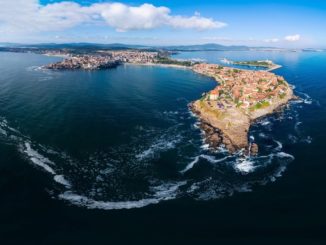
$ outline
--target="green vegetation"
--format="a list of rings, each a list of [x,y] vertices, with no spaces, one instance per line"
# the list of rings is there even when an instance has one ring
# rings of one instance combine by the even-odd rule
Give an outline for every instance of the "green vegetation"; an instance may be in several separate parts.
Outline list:
[[[285,93],[281,93],[280,95],[279,93],[279,98],[282,99],[284,99],[286,94]]]
[[[254,106],[250,107],[250,111],[253,111],[258,109],[262,109],[267,107],[271,105],[270,104],[268,101],[259,101],[261,102],[257,102]]]
[[[277,79],[278,85],[285,85],[285,81],[279,78]]]
[[[236,107],[238,108],[244,103],[239,101],[236,103]]]
[[[198,63],[199,62],[186,61],[182,61],[176,60],[166,57],[160,57],[162,56],[158,57],[156,63],[161,64],[166,64],[177,65],[186,66],[188,67]]]
[[[200,107],[203,111],[207,113],[207,112],[213,114],[215,117],[220,118],[223,116],[223,115],[224,114],[219,111],[215,109],[212,109],[206,105],[205,101],[201,101],[200,99],[199,103]]]
[[[273,64],[273,63],[266,61],[236,61],[238,62],[234,62],[234,64],[239,65],[249,66],[264,67],[268,68],[272,66]]]

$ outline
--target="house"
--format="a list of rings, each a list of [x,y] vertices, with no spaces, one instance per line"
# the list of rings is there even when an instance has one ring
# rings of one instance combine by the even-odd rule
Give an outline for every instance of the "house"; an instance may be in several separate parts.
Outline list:
[[[209,96],[209,100],[217,100],[219,96],[219,91],[215,89],[211,91],[210,90]]]

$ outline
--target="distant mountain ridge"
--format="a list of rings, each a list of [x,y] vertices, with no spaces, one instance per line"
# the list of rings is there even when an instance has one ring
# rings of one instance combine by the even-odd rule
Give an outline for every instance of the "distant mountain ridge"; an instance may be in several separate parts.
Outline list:
[[[152,45],[138,45],[118,43],[105,44],[97,43],[87,43],[83,42],[77,43],[50,43],[28,44],[11,43],[5,42],[7,43],[0,43],[0,48],[23,48],[31,50],[34,49],[73,49],[77,50],[79,49],[84,51],[97,49],[116,50],[138,49],[149,50],[159,50],[176,52],[181,51],[234,51],[267,50],[294,50],[310,52],[325,51],[323,48],[319,49],[314,48],[298,49],[291,49],[271,47],[250,47],[243,45],[233,45],[229,46],[213,43],[202,44],[194,45],[172,45],[168,46]]]
[[[82,48],[83,49],[93,49],[97,48],[104,49],[158,49],[170,51],[224,51],[233,50],[237,51],[246,50],[250,50],[250,48],[246,46],[226,46],[212,43],[208,44],[194,45],[178,45],[166,46],[144,45],[134,45],[118,43],[107,44],[89,43],[64,43],[60,44],[54,43],[27,44],[8,43],[0,43],[0,46],[6,47],[25,48],[61,49],[67,48],[68,49]]]
[[[217,44],[211,43],[207,43],[209,44],[193,45],[188,45],[176,46],[172,46],[164,47],[164,49],[166,49],[174,51],[232,51],[242,51],[249,50],[251,49],[247,46],[228,46]]]

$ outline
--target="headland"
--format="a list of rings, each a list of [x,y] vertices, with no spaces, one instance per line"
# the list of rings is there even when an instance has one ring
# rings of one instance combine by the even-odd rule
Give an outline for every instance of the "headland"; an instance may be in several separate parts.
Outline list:
[[[258,147],[255,143],[249,148],[248,134],[250,126],[256,119],[265,116],[274,112],[283,105],[287,104],[289,100],[294,98],[293,92],[291,88],[284,78],[267,71],[257,71],[237,69],[211,64],[198,64],[193,66],[194,71],[201,74],[212,77],[219,82],[218,86],[214,89],[204,94],[200,99],[193,102],[190,105],[191,110],[200,118],[201,126],[206,135],[206,141],[212,147],[216,147],[222,144],[232,153],[238,150],[243,149],[254,154],[258,152]]]

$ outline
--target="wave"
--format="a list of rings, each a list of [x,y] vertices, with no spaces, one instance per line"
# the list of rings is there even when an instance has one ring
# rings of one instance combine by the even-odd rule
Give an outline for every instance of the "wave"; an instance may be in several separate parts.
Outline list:
[[[253,160],[252,162],[249,157],[245,157],[243,158],[238,158],[236,161],[235,165],[234,165],[236,170],[242,173],[244,173],[246,174],[254,171],[255,167],[253,164]]]
[[[209,150],[210,146],[209,144],[204,144],[199,147],[204,150]]]
[[[195,157],[193,161],[188,164],[184,169],[179,172],[183,174],[193,168],[196,163],[198,163],[201,158],[204,159],[213,164],[225,161],[226,159],[230,157],[231,156],[227,156],[223,158],[219,159],[216,159],[214,156],[202,154],[200,155]]]
[[[76,194],[76,193],[69,191],[59,194],[59,199],[65,200],[75,205],[88,208],[89,209],[100,209],[107,210],[122,209],[126,209],[141,208],[153,204],[158,204],[159,202],[174,199],[177,197],[179,187],[186,184],[186,180],[182,182],[180,182],[173,184],[166,184],[153,188],[157,190],[152,197],[139,200],[129,201],[116,201],[118,202],[110,201],[100,201],[89,198],[85,196]]]
[[[177,144],[181,141],[181,137],[179,134],[172,139],[162,137],[152,143],[153,144],[149,146],[149,148],[136,155],[136,159],[141,160],[150,159],[156,157],[154,156],[162,152],[175,148]]]
[[[261,132],[260,134],[259,132],[259,137],[264,139],[268,139],[269,138],[266,134]]]
[[[277,147],[273,150],[277,151],[280,151],[283,147],[282,143],[280,141],[274,140],[274,141],[277,145]]]
[[[199,160],[199,156],[196,156],[194,160],[187,165],[184,169],[179,172],[182,173],[182,174],[186,172],[192,168],[193,168],[193,167]]]
[[[275,155],[278,157],[283,158],[289,158],[293,160],[295,159],[293,155],[283,152],[279,152]]]
[[[54,179],[57,183],[64,185],[64,186],[69,189],[73,186],[71,184],[68,180],[67,181],[63,175],[56,175],[55,174]]]
[[[48,164],[54,165],[55,164],[48,159],[39,154],[38,152],[32,149],[30,143],[26,142],[23,148],[23,153],[26,153],[29,158],[29,160],[46,171],[54,175],[55,174],[56,174],[52,167],[51,168]]]

